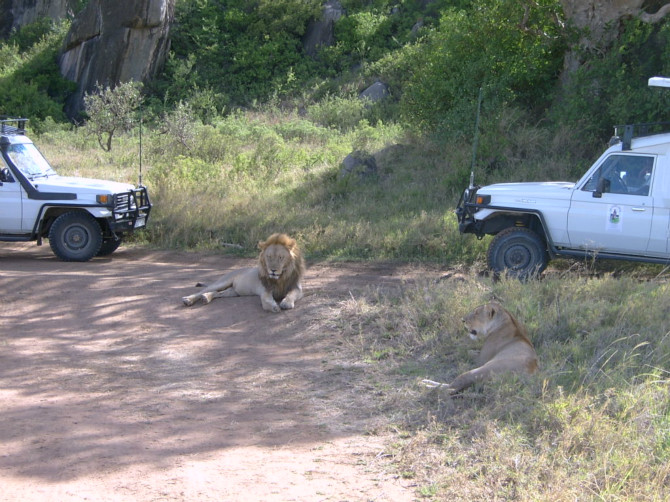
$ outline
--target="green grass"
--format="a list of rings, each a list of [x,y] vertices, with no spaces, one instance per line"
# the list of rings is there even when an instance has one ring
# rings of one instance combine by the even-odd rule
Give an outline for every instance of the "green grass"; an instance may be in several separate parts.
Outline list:
[[[233,244],[253,255],[257,241],[274,232],[283,231],[296,236],[310,259],[365,259],[451,261],[480,248],[477,242],[459,236],[453,211],[466,176],[461,176],[469,155],[466,150],[452,151],[448,158],[434,145],[418,143],[397,125],[377,123],[373,126],[361,119],[354,127],[323,126],[292,113],[273,111],[265,113],[253,112],[234,114],[216,121],[211,125],[192,123],[193,136],[189,142],[180,142],[147,126],[143,132],[143,181],[148,185],[155,206],[149,228],[137,237],[156,247],[227,251],[236,249],[221,244]],[[34,139],[60,173],[136,182],[139,163],[139,134],[115,138],[111,152],[102,152],[82,130],[54,130]],[[378,173],[368,179],[340,176],[340,166],[345,157],[355,149],[376,155]]]

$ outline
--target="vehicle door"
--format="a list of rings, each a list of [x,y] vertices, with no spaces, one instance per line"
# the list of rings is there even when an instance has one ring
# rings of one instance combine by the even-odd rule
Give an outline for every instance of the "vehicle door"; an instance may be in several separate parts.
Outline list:
[[[650,194],[650,187],[656,162],[655,156],[629,153],[614,153],[604,159],[589,178],[584,181],[574,190],[568,215],[568,236],[572,248],[601,252],[641,255],[647,255],[650,239],[654,209],[653,198]],[[652,255],[665,254],[652,251]]]
[[[13,234],[25,233],[22,228],[22,199],[23,195],[21,186],[11,174],[3,158],[0,155],[0,233]]]

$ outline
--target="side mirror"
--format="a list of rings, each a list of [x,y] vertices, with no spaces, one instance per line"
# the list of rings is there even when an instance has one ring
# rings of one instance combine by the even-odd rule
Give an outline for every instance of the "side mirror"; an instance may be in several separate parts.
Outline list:
[[[596,190],[592,193],[594,198],[601,198],[603,193],[609,192],[610,190],[611,181],[603,177],[599,179]]]
[[[4,167],[6,168],[1,169],[0,172],[0,183],[13,181],[13,179],[8,168]]]

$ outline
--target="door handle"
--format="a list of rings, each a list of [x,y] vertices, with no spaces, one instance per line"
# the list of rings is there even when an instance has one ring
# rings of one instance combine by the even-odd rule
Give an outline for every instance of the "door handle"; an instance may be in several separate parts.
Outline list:
[[[631,207],[632,211],[637,212],[642,212],[646,211],[646,208],[642,207]]]

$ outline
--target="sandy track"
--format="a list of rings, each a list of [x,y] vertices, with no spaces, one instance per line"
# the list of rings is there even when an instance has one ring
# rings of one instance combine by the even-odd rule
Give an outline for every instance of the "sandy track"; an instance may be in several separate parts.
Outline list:
[[[385,455],[384,414],[363,398],[365,386],[357,363],[344,361],[337,355],[337,334],[328,328],[340,302],[369,285],[395,285],[426,271],[382,265],[310,265],[306,279],[305,296],[296,309],[275,314],[262,311],[258,298],[227,298],[186,309],[180,301],[197,280],[211,280],[229,269],[250,265],[250,261],[210,255],[122,248],[111,257],[84,263],[62,263],[53,257],[48,246],[0,243],[0,443],[0,500],[109,501],[404,501],[415,500],[411,482],[396,476]]]

